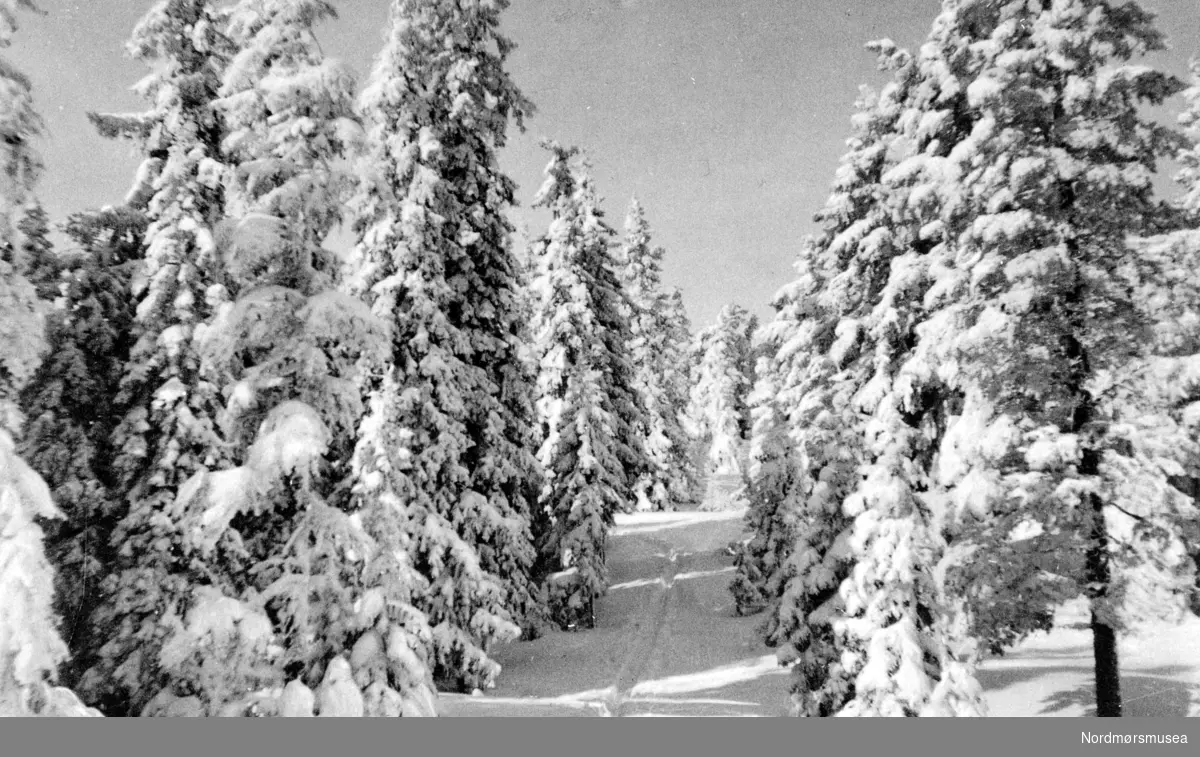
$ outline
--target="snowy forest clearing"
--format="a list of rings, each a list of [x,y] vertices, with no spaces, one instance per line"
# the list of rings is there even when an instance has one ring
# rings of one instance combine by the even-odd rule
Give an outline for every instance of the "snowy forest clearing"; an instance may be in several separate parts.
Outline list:
[[[610,537],[610,568],[614,580],[608,594],[597,602],[597,628],[582,633],[554,632],[532,642],[516,641],[496,650],[495,658],[504,667],[497,688],[483,695],[442,694],[438,714],[451,717],[776,716],[787,715],[788,672],[755,633],[762,616],[736,617],[728,589],[726,544],[744,536],[744,510],[714,512],[639,513],[620,515]],[[987,660],[977,673],[992,717],[1046,716],[1074,717],[1094,715],[1093,664],[1090,633],[1085,626],[1084,607],[1077,601],[1060,610],[1054,631],[1032,637],[1003,657]],[[1148,627],[1122,641],[1121,656],[1128,717],[1200,716],[1200,651],[1194,641],[1200,634],[1200,619],[1190,615],[1182,624]]]

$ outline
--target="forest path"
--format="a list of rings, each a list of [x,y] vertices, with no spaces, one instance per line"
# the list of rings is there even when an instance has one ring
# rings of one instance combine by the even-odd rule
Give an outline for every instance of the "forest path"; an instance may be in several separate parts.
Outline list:
[[[761,643],[755,629],[761,617],[737,618],[728,586],[733,574],[732,558],[725,550],[730,542],[744,537],[743,510],[720,512],[641,513],[619,516],[608,543],[609,592],[596,603],[597,628],[570,632],[553,631],[534,641],[511,643],[495,650],[495,658],[504,666],[497,688],[479,696],[443,694],[438,709],[443,716],[770,716],[786,714],[788,676],[776,665],[773,652]]]
[[[737,618],[728,585],[733,573],[732,557],[725,551],[729,542],[744,538],[743,511],[632,514],[620,516],[608,542],[610,589],[597,603],[597,628],[572,632],[551,632],[536,641],[510,643],[494,651],[504,668],[497,688],[481,696],[446,694],[439,699],[439,712],[446,716],[770,716],[786,715],[789,678],[755,631],[763,616]],[[1002,657],[986,661],[978,674],[993,716],[1081,716],[1093,713],[1091,643],[1083,605],[1075,601],[1062,608],[1055,631],[1035,635]],[[1121,641],[1122,688],[1128,716],[1200,716],[1200,618],[1191,615],[1181,623],[1153,622]]]

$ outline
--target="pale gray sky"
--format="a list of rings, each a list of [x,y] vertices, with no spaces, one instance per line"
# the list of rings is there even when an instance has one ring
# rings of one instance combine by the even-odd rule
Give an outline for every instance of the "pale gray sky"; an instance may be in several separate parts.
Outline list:
[[[666,282],[680,288],[697,329],[712,320],[723,303],[736,302],[765,317],[771,295],[792,277],[792,263],[803,235],[813,231],[812,214],[821,207],[843,146],[859,84],[879,81],[864,43],[885,36],[912,47],[921,42],[941,4],[936,0],[514,0],[505,18],[505,31],[518,45],[509,70],[539,109],[524,135],[513,134],[501,162],[519,184],[518,222],[527,219],[534,234],[541,217],[527,210],[548,157],[536,146],[543,136],[578,145],[589,153],[610,220],[619,228],[631,193],[636,192],[646,208],[657,242],[667,247]],[[43,147],[48,169],[39,192],[56,221],[75,210],[120,201],[137,162],[129,145],[95,137],[85,117],[87,110],[138,110],[142,105],[128,90],[146,71],[125,57],[122,45],[150,0],[38,0],[48,16],[26,16],[11,56],[32,78],[49,133]],[[346,59],[365,77],[386,23],[387,0],[342,0],[342,19],[327,25],[321,35],[326,52]],[[1200,53],[1200,18],[1196,0],[1147,0],[1174,47],[1155,61],[1182,75],[1189,55]]]

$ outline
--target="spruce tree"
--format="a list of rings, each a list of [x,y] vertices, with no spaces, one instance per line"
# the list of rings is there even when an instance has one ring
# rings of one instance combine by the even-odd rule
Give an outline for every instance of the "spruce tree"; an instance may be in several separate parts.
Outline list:
[[[726,305],[718,314],[716,323],[697,335],[692,349],[695,355],[688,417],[691,434],[698,444],[708,470],[719,475],[741,474],[744,466],[742,449],[749,416],[747,400],[752,384],[752,375],[748,368],[751,358],[751,335],[756,322],[746,310],[736,305]]]
[[[898,250],[883,180],[902,102],[908,97],[912,68],[910,56],[885,42],[877,46],[881,67],[893,73],[893,80],[877,96],[866,92],[854,123],[855,132],[825,208],[818,216],[826,231],[807,248],[800,262],[800,279],[779,297],[780,315],[771,329],[783,331],[771,371],[781,377],[780,403],[788,410],[788,425],[803,458],[798,508],[784,498],[773,516],[774,529],[795,539],[789,552],[781,553],[774,602],[764,624],[768,640],[780,646],[780,659],[793,665],[793,709],[800,715],[833,715],[855,700],[859,658],[843,655],[857,641],[839,632],[838,618],[848,612],[842,588],[850,576],[856,555],[849,540],[856,524],[843,505],[860,483],[859,467],[870,462],[858,397],[873,373],[873,335],[862,323],[872,312]]]
[[[136,206],[145,202],[148,226],[144,236],[145,259],[133,280],[136,337],[116,402],[128,411],[112,436],[117,453],[113,463],[123,510],[111,541],[117,557],[105,581],[98,622],[111,633],[96,662],[80,682],[86,696],[110,714],[138,714],[150,698],[173,684],[158,659],[164,641],[187,611],[194,586],[219,580],[200,558],[187,552],[174,507],[178,490],[197,470],[219,466],[229,457],[215,424],[220,408],[218,387],[202,375],[196,335],[213,310],[207,291],[221,280],[221,265],[213,231],[224,212],[221,157],[222,121],[213,104],[230,51],[224,28],[224,12],[206,0],[164,0],[155,4],[137,25],[127,49],[153,70],[135,89],[152,104],[148,112],[130,116],[92,115],[103,135],[134,139],[145,156],[129,201]]]
[[[226,598],[208,594],[212,609],[173,637],[170,656],[182,675],[199,672],[198,693],[207,713],[258,711],[296,715],[304,691],[323,716],[433,714],[424,643],[429,631],[411,596],[421,585],[404,558],[372,541],[370,513],[352,513],[342,483],[363,409],[354,373],[357,360],[382,348],[383,328],[360,301],[336,290],[338,270],[322,243],[337,223],[351,183],[343,165],[360,132],[353,111],[354,78],[338,61],[324,58],[314,36],[317,24],[334,16],[334,6],[321,0],[244,0],[231,10],[227,34],[237,50],[225,71],[215,106],[223,115],[228,134],[223,142],[228,220],[220,236],[228,286],[210,289],[210,298],[221,303],[201,339],[204,372],[222,387],[227,406],[219,419],[236,467],[197,473],[179,497],[189,548],[208,558],[228,543],[221,565],[236,593]],[[259,640],[246,635],[217,646],[193,625],[210,626],[217,612],[232,613],[244,632],[250,618],[270,618]],[[245,693],[293,678],[282,700],[246,699]],[[231,656],[217,675],[206,675],[204,657],[223,652]]]
[[[606,590],[605,539],[615,514],[635,507],[637,483],[654,463],[646,456],[638,430],[644,426],[634,366],[628,353],[631,334],[628,318],[630,307],[617,276],[612,230],[605,222],[586,164],[572,165],[578,150],[551,143],[544,145],[554,154],[533,205],[551,210],[552,219],[547,234],[533,244],[538,273],[531,285],[537,299],[534,312],[534,358],[539,369],[537,406],[542,440],[539,456],[546,475],[538,505],[546,524],[539,531],[540,575],[545,577],[553,619],[566,628],[589,616],[594,599]]]
[[[633,337],[629,348],[646,425],[637,429],[652,466],[636,485],[638,508],[646,510],[671,510],[688,501],[695,486],[695,472],[688,437],[681,421],[681,390],[686,391],[686,377],[679,372],[679,365],[685,361],[689,338],[684,313],[672,293],[662,291],[661,268],[665,249],[651,245],[650,229],[641,205],[635,197],[630,204],[625,223],[625,237],[621,252],[621,282],[630,300],[630,325]]]
[[[687,430],[686,415],[690,401],[691,377],[689,354],[692,337],[691,325],[679,288],[672,288],[661,305],[664,315],[664,327],[668,335],[663,348],[670,350],[661,363],[661,374],[665,405],[670,408],[678,422],[684,435],[678,446],[671,449],[670,465],[673,470],[683,472],[673,477],[672,484],[676,489],[672,495],[675,501],[684,504],[694,504],[702,497],[700,472],[697,466],[691,437]]]
[[[21,408],[28,421],[19,448],[28,462],[48,482],[54,501],[66,517],[47,524],[47,554],[56,571],[55,602],[72,655],[62,671],[65,683],[74,686],[82,672],[92,665],[106,633],[93,622],[102,580],[116,553],[110,541],[116,518],[123,511],[112,466],[115,451],[110,438],[124,412],[115,399],[133,341],[134,304],[130,293],[131,277],[141,262],[145,217],[140,211],[119,207],[74,214],[64,228],[79,249],[44,260],[38,271],[38,287],[58,300],[46,323],[47,352],[45,361],[21,395]]]
[[[37,205],[32,189],[42,169],[41,159],[31,142],[41,134],[42,122],[33,105],[32,85],[26,76],[5,59],[0,58],[0,92],[6,105],[0,123],[0,134],[3,138],[0,169],[0,303],[5,315],[0,321],[0,340],[5,348],[0,351],[0,426],[15,433],[20,427],[17,394],[36,369],[44,346],[41,325],[43,307],[38,303],[36,291],[26,276],[33,262],[26,255],[26,237],[22,229],[29,208]],[[17,27],[17,11],[37,9],[30,0],[6,0],[0,7],[0,49],[8,46]]]
[[[450,4],[393,0],[387,40],[360,100],[368,135],[355,211],[358,238],[349,285],[390,327],[388,356],[366,371],[367,412],[355,458],[356,495],[365,507],[381,508],[378,537],[393,549],[405,549],[429,584],[418,604],[432,627],[432,657],[441,677],[465,689],[492,684],[499,667],[487,656],[491,646],[537,624],[542,604],[530,576],[534,561],[529,518],[537,481],[532,439],[532,389],[521,352],[520,266],[510,247],[511,226],[505,215],[513,203],[514,184],[496,165],[511,120],[520,125],[533,108],[503,69],[513,44],[497,31],[505,0],[466,0]]]
[[[46,558],[39,518],[61,518],[44,481],[17,455],[13,437],[21,432],[21,417],[16,398],[36,370],[44,348],[41,313],[34,288],[24,274],[27,269],[20,223],[26,209],[33,203],[33,188],[42,166],[31,141],[40,133],[41,122],[33,106],[30,80],[0,56],[0,93],[6,106],[0,112],[0,256],[0,602],[5,609],[0,616],[0,716],[25,716],[42,713],[51,703],[51,682],[68,651],[60,636],[53,606],[53,570]],[[0,49],[9,46],[17,26],[17,10],[37,10],[28,0],[3,0],[0,4]]]
[[[1047,603],[1079,592],[1088,599],[1095,660],[1097,711],[1102,717],[1121,714],[1117,640],[1126,618],[1172,610],[1188,586],[1181,535],[1195,509],[1167,480],[1179,465],[1169,452],[1186,444],[1186,436],[1155,401],[1129,388],[1152,355],[1151,322],[1136,296],[1144,284],[1153,287],[1161,274],[1131,252],[1127,236],[1157,232],[1168,215],[1151,184],[1158,160],[1176,155],[1180,135],[1140,114],[1144,105],[1158,105],[1184,87],[1176,78],[1131,61],[1165,45],[1151,15],[1134,2],[1117,5],[1101,0],[1050,3],[951,3],[943,14],[971,43],[973,72],[953,71],[972,108],[970,136],[954,149],[942,174],[941,211],[965,286],[958,291],[961,322],[969,326],[955,337],[964,380],[977,390],[987,411],[971,435],[993,440],[993,450],[979,449],[965,461],[981,472],[967,484],[971,501],[990,508],[982,534],[968,534],[990,557],[968,563],[963,585],[989,589],[995,582],[987,573],[993,560],[1029,572],[1030,554],[1053,552],[1057,563],[1024,591]],[[1019,525],[1027,538],[1010,538]]]
[[[938,578],[945,537],[937,500],[932,499],[937,443],[946,433],[942,402],[953,397],[934,375],[916,373],[912,351],[929,315],[921,305],[935,281],[938,227],[926,224],[930,192],[914,179],[923,163],[954,144],[954,102],[918,60],[886,41],[872,44],[892,80],[877,97],[867,94],[855,120],[855,133],[825,209],[818,217],[826,229],[802,254],[799,280],[779,296],[777,320],[764,332],[778,346],[764,373],[780,385],[775,394],[801,461],[798,474],[750,481],[762,485],[750,512],[762,525],[743,553],[747,583],[774,603],[764,622],[769,642],[780,645],[780,660],[793,666],[793,709],[798,715],[862,715],[973,714],[982,710],[981,694],[970,673],[975,654],[962,624],[963,612],[948,600]],[[937,103],[951,112],[939,119],[920,117],[925,103]],[[765,440],[772,432],[770,405],[759,411],[767,426],[756,433]],[[787,460],[777,444],[772,458]],[[760,460],[770,448],[760,443]]]

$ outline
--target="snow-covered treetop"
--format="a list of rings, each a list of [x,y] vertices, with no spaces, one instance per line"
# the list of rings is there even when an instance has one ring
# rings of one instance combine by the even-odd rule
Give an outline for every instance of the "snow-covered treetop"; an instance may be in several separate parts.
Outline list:
[[[225,70],[216,107],[223,112],[228,133],[222,146],[235,166],[230,169],[229,211],[236,216],[258,213],[290,221],[274,235],[288,238],[284,257],[274,263],[306,279],[315,270],[333,273],[333,262],[320,243],[340,220],[350,179],[341,161],[361,139],[361,129],[354,115],[355,78],[342,62],[324,57],[312,27],[336,14],[333,6],[323,0],[245,0],[231,10],[228,34],[240,48]],[[286,282],[303,289],[302,280]]]
[[[1180,122],[1193,143],[1181,152],[1179,159],[1182,166],[1178,179],[1184,188],[1183,207],[1189,212],[1200,215],[1200,56],[1191,61],[1192,83],[1183,94],[1185,102],[1185,110],[1180,116]]]
[[[509,0],[466,0],[432,3],[421,0],[392,0],[392,17],[397,20],[381,54],[377,59],[360,101],[364,114],[376,113],[376,120],[392,129],[421,131],[420,152],[424,155],[437,148],[435,131],[446,131],[450,123],[477,135],[486,135],[494,147],[503,147],[510,118],[520,126],[535,108],[519,91],[503,67],[514,45],[498,31],[500,13],[509,6]],[[408,64],[417,59],[424,63],[417,68]]]
[[[631,200],[625,220],[625,237],[622,252],[623,279],[632,296],[637,300],[644,294],[657,291],[661,283],[661,274],[662,262],[665,252],[663,248],[651,245],[650,228],[642,205],[635,196]]]

